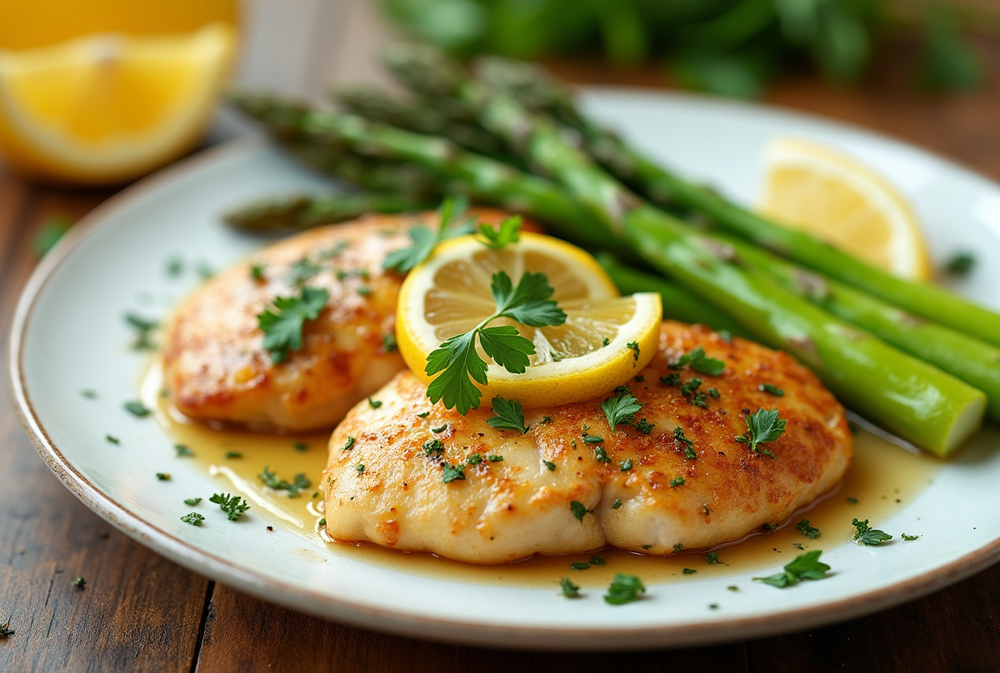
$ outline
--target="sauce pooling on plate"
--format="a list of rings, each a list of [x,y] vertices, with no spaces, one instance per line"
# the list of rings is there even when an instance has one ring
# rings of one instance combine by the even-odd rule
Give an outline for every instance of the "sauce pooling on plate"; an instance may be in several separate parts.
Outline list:
[[[317,489],[326,460],[328,434],[288,435],[260,433],[238,428],[213,427],[185,419],[161,393],[161,371],[157,362],[142,382],[142,399],[175,443],[186,447],[195,455],[180,459],[216,477],[219,491],[238,492],[252,504],[251,515],[266,525],[285,527],[328,553],[346,556],[397,571],[476,583],[534,587],[556,587],[562,576],[585,588],[606,587],[616,573],[634,573],[650,584],[738,574],[773,572],[804,551],[819,549],[827,551],[852,542],[852,518],[869,519],[873,527],[883,527],[930,484],[944,463],[930,457],[909,452],[865,430],[857,431],[853,465],[834,491],[779,525],[775,531],[754,533],[739,541],[707,550],[683,550],[668,556],[650,556],[608,548],[590,553],[559,556],[539,556],[507,565],[476,565],[443,559],[428,553],[406,553],[365,543],[347,544],[330,541],[319,531],[323,496]],[[285,492],[265,488],[260,477],[265,467],[278,478],[293,483],[299,473],[312,483],[292,498]],[[805,519],[820,533],[815,539],[800,531],[798,524]],[[900,534],[921,534],[917,531],[886,530],[901,544]],[[715,563],[705,559],[709,551],[716,552]]]

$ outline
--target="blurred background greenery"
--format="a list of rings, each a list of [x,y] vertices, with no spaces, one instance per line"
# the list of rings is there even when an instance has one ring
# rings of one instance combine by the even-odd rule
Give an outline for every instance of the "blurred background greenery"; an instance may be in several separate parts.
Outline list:
[[[919,42],[919,57],[913,64],[913,85],[936,93],[973,90],[983,81],[983,65],[962,31],[1000,32],[1000,2],[994,0],[623,0],[379,0],[386,18],[408,35],[435,44],[461,57],[484,52],[532,60],[561,55],[598,54],[615,66],[627,67],[650,63],[662,64],[665,76],[677,84],[697,90],[737,97],[759,97],[776,78],[796,69],[814,68],[830,81],[846,85],[859,79],[880,53],[902,40]]]

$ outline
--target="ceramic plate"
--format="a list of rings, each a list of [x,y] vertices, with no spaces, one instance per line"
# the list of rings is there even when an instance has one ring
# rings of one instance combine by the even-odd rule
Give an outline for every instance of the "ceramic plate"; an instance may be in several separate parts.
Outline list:
[[[28,432],[42,457],[68,488],[101,516],[142,543],[194,571],[274,601],[350,623],[422,637],[511,647],[592,649],[676,645],[760,636],[845,619],[912,599],[963,578],[1000,559],[1000,508],[995,505],[1000,473],[1000,439],[994,426],[935,476],[931,484],[879,525],[887,531],[920,533],[919,541],[863,549],[834,534],[824,542],[824,560],[835,569],[832,577],[782,590],[749,580],[761,570],[698,574],[680,581],[651,585],[646,599],[618,608],[605,604],[597,590],[574,602],[557,596],[555,587],[500,586],[411,573],[402,562],[391,567],[318,547],[305,554],[303,537],[281,526],[267,536],[260,529],[274,517],[256,509],[246,523],[196,528],[178,520],[180,498],[219,491],[224,485],[193,464],[173,459],[172,439],[154,422],[125,415],[121,403],[135,397],[145,362],[128,347],[133,335],[121,318],[127,309],[161,314],[196,286],[194,277],[180,282],[163,271],[172,255],[219,269],[244,257],[263,243],[225,228],[217,214],[232,205],[263,194],[329,188],[325,180],[296,166],[264,141],[250,139],[214,149],[145,180],[94,210],[41,264],[25,290],[15,318],[11,354],[12,387]],[[796,135],[834,145],[880,170],[912,199],[925,225],[936,263],[963,249],[976,252],[977,271],[956,290],[1000,310],[1000,188],[981,177],[913,147],[849,127],[772,109],[682,96],[593,89],[585,97],[586,106],[666,162],[744,202],[751,203],[761,184],[759,161],[765,143],[776,135]],[[166,466],[173,475],[170,483],[158,483],[150,476]],[[775,573],[791,556],[786,554],[767,569]],[[84,388],[98,391],[96,401],[80,397]],[[121,440],[117,447],[104,439],[111,431]]]

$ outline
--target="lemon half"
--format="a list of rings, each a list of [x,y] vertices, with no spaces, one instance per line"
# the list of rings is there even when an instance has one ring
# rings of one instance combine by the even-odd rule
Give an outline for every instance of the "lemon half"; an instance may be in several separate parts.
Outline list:
[[[873,265],[900,277],[925,280],[931,277],[931,268],[926,244],[915,213],[904,197],[878,173],[853,158],[815,142],[791,138],[781,138],[771,142],[765,151],[766,182],[760,211],[782,224],[808,231],[828,243]]]
[[[114,34],[78,38],[58,45],[15,52],[0,50],[0,149],[6,162],[23,172],[45,178],[89,184],[111,183],[134,179],[185,153],[197,142],[208,121],[231,61],[236,37],[231,26],[218,22],[186,35],[132,37]]]
[[[497,310],[489,287],[494,273],[504,270],[516,285],[525,272],[544,273],[554,291],[552,298],[568,316],[564,325],[533,328],[505,319],[494,320],[490,325],[513,324],[536,348],[525,373],[512,373],[495,364],[480,350],[480,358],[489,363],[487,387],[479,386],[487,401],[495,396],[519,400],[524,407],[552,406],[593,399],[625,383],[643,368],[657,351],[662,311],[659,294],[643,293],[622,297],[607,274],[588,253],[562,241],[538,234],[520,233],[521,241],[498,251],[487,248],[473,236],[460,237],[443,243],[429,259],[409,273],[401,289],[397,314],[397,339],[402,357],[417,376],[428,383],[434,378],[425,372],[428,355],[450,337],[470,331]]]

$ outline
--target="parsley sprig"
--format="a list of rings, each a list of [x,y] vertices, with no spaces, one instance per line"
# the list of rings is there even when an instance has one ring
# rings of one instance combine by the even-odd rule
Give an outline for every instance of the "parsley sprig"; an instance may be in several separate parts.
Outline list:
[[[519,241],[519,232],[522,222],[521,216],[517,215],[507,218],[502,221],[498,230],[488,224],[479,224],[479,234],[481,238],[481,242],[488,247],[495,250],[499,250],[515,242]]]
[[[453,226],[453,222],[462,216],[468,206],[464,200],[448,198],[444,201],[440,209],[440,224],[435,232],[423,225],[417,225],[410,228],[408,234],[412,242],[410,246],[396,250],[387,255],[383,263],[383,268],[405,274],[421,263],[430,256],[436,246],[446,239],[472,232],[468,222]]]
[[[721,360],[708,357],[703,348],[700,346],[693,349],[688,353],[684,355],[675,363],[671,364],[671,368],[679,369],[685,365],[689,365],[692,370],[711,376],[719,376],[725,370],[725,362]]]
[[[606,400],[599,405],[604,412],[613,434],[617,425],[622,424],[631,424],[635,422],[635,414],[641,410],[643,405],[626,389],[624,391],[620,391],[614,396]]]
[[[427,396],[434,404],[442,400],[446,409],[455,408],[462,416],[479,407],[482,394],[473,381],[486,386],[488,366],[476,349],[477,341],[488,357],[511,373],[523,373],[530,362],[528,356],[535,353],[534,345],[511,325],[488,327],[489,323],[499,318],[508,318],[524,325],[535,327],[562,325],[567,316],[550,297],[554,291],[549,285],[546,274],[526,272],[515,287],[506,272],[500,271],[492,276],[491,290],[496,306],[496,311],[470,331],[450,337],[428,356],[425,371],[430,376],[438,374],[428,387]]]
[[[303,327],[306,320],[315,320],[330,299],[327,289],[310,287],[301,287],[299,297],[275,297],[273,304],[257,316],[259,328],[264,332],[263,346],[270,354],[273,363],[277,364],[286,361],[290,351],[301,349]]]
[[[852,520],[852,525],[856,527],[856,532],[853,538],[854,542],[860,545],[867,546],[876,546],[885,541],[891,540],[893,536],[888,534],[881,530],[869,528],[869,519],[860,521],[856,518]]]
[[[522,405],[519,400],[507,400],[501,397],[495,397],[492,401],[492,409],[494,416],[486,420],[491,427],[499,429],[509,429],[516,430],[525,434],[529,428],[525,425]]]
[[[210,502],[220,505],[220,509],[227,514],[229,521],[236,521],[244,513],[250,509],[250,505],[238,495],[222,494],[213,494],[209,499]]]
[[[616,573],[608,589],[608,593],[604,595],[605,602],[614,605],[620,605],[632,602],[640,598],[641,594],[645,593],[646,589],[642,581],[638,576],[629,574]]]
[[[756,413],[744,416],[748,432],[735,438],[737,442],[748,445],[751,451],[775,458],[774,454],[770,451],[758,448],[760,444],[776,441],[785,432],[786,420],[780,418],[778,410],[769,410],[759,409]]]
[[[258,475],[264,485],[273,490],[286,492],[289,498],[294,498],[299,496],[302,491],[308,489],[311,485],[311,481],[302,473],[296,474],[291,482],[284,479],[279,479],[276,473],[270,470],[268,466],[265,466],[262,473]]]
[[[779,588],[784,588],[798,583],[804,580],[816,580],[825,578],[830,566],[819,561],[822,550],[814,550],[798,556],[783,568],[783,572],[767,577],[753,578],[754,581],[760,581]]]

